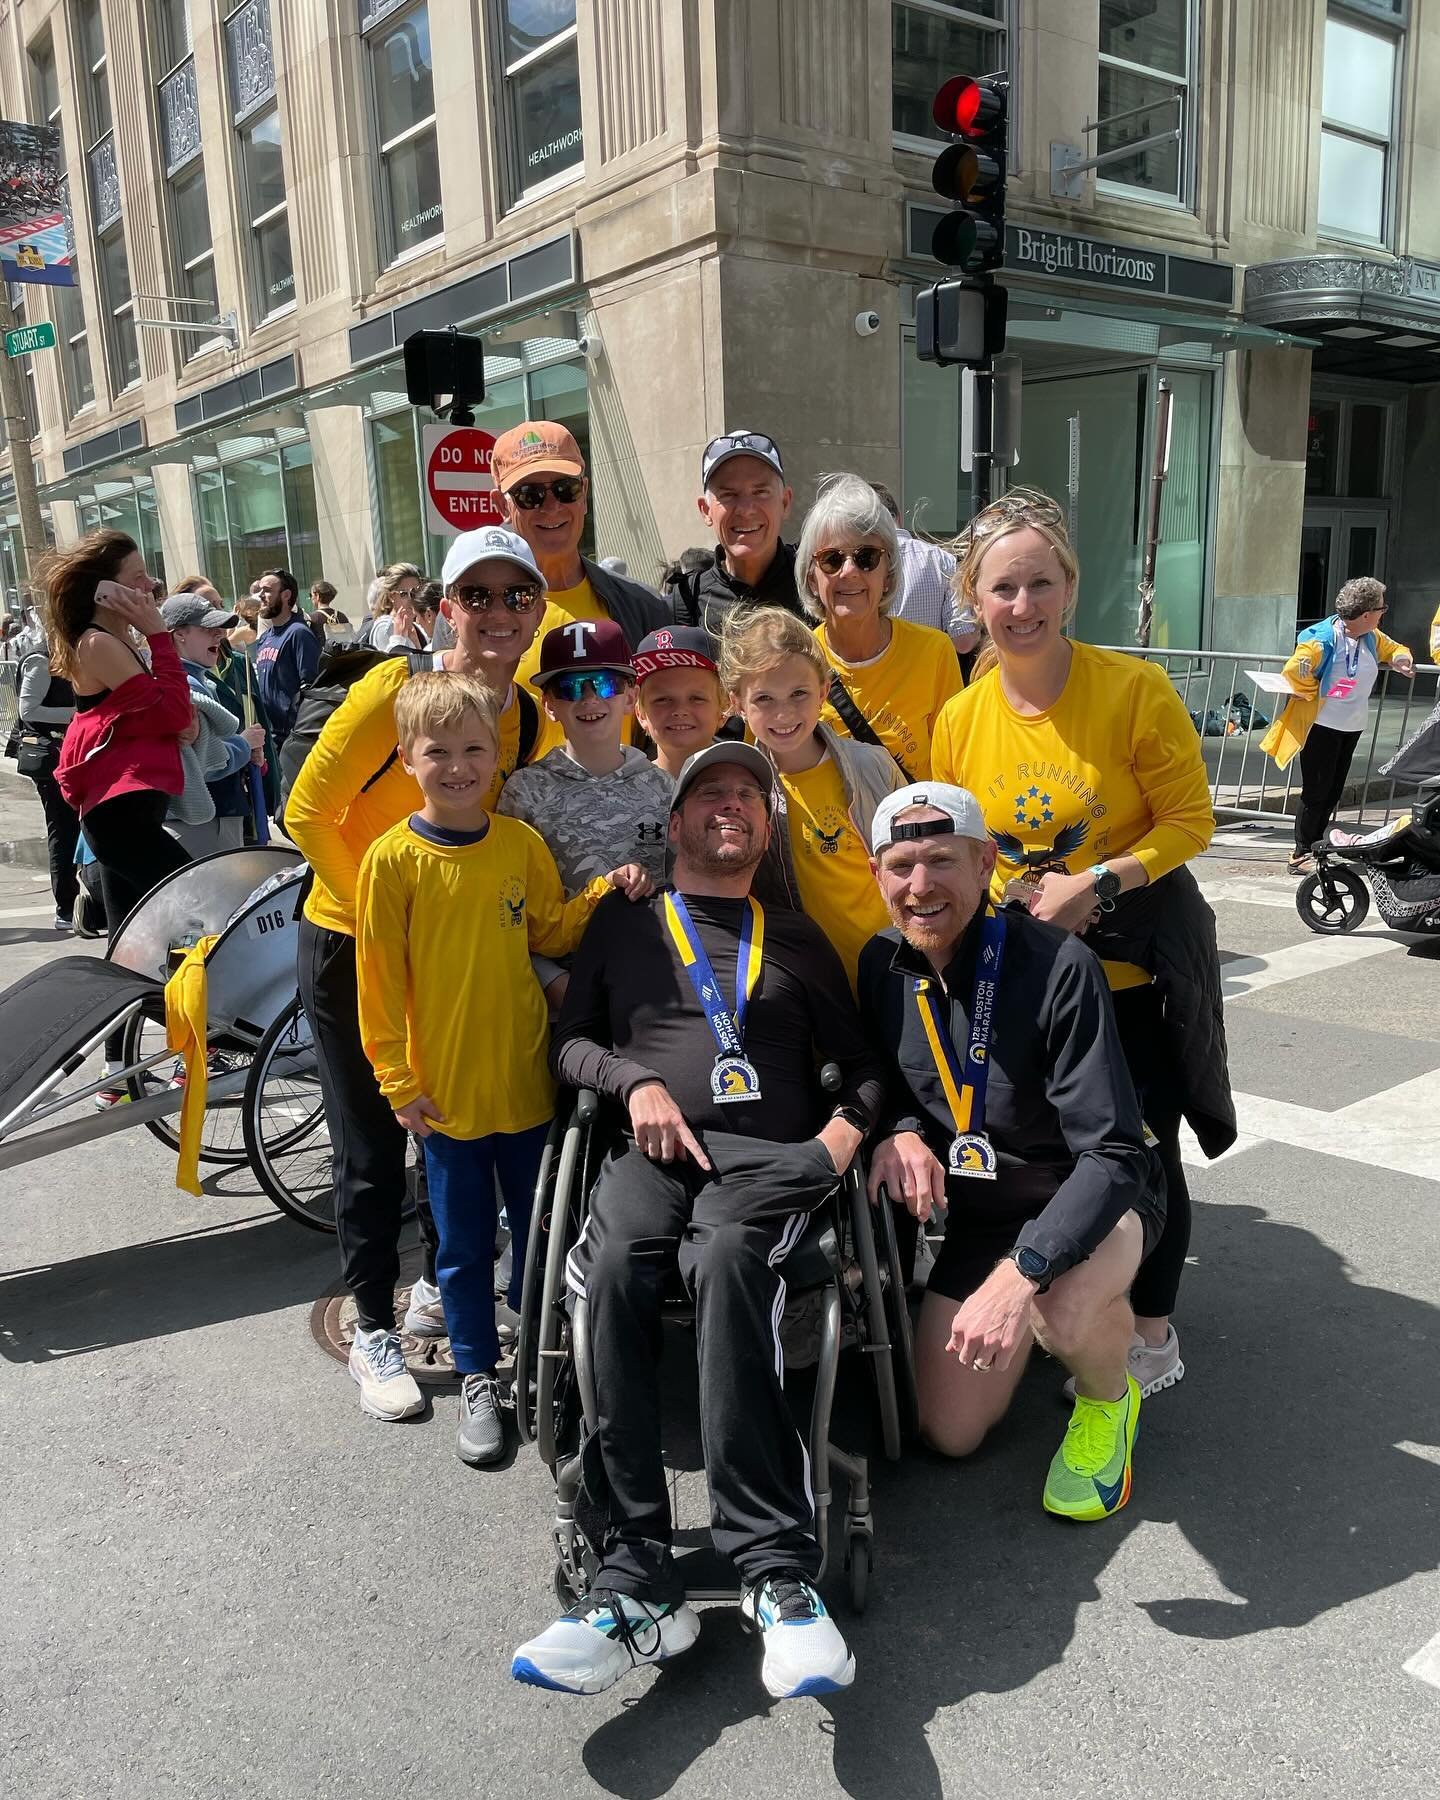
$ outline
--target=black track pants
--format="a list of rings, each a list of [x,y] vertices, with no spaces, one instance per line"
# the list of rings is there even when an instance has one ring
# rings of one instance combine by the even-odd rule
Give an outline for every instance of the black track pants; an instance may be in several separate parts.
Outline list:
[[[598,1414],[595,1430],[609,1494],[610,1528],[596,1585],[657,1599],[682,1597],[670,1551],[672,1527],[662,1456],[658,1375],[662,1294],[666,1277],[677,1265],[696,1308],[702,1444],[712,1506],[712,1536],[717,1550],[730,1557],[747,1585],[781,1569],[816,1575],[820,1563],[808,1455],[784,1397],[780,1327],[787,1291],[779,1263],[803,1234],[809,1213],[837,1183],[836,1171],[816,1139],[791,1145],[713,1133],[704,1143],[715,1170],[708,1176],[692,1162],[658,1165],[630,1146],[606,1159],[584,1230],[566,1265],[570,1287],[586,1299]]]

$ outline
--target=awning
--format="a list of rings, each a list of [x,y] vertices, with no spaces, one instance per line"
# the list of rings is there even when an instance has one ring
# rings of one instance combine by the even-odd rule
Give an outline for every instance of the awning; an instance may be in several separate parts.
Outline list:
[[[1440,266],[1405,257],[1382,262],[1354,254],[1312,256],[1254,265],[1244,273],[1244,310],[1247,321],[1284,331],[1303,330],[1317,346],[1312,367],[1317,372],[1415,383],[1440,381]]]
[[[1237,319],[1225,313],[1194,313],[1154,304],[1137,303],[1127,298],[1121,302],[1068,294],[1051,298],[1010,289],[1008,316],[1013,320],[1058,320],[1067,311],[1151,326],[1158,330],[1158,347],[1170,348],[1183,344],[1200,344],[1219,350],[1293,347],[1310,349],[1319,340]]]

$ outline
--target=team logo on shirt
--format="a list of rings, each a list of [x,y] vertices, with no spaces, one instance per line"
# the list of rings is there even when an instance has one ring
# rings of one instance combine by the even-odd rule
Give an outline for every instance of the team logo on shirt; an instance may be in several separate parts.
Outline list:
[[[805,824],[805,835],[814,851],[820,855],[832,857],[838,856],[842,847],[844,835],[849,822],[844,812],[830,805]]]
[[[502,929],[523,929],[525,925],[526,888],[520,877],[512,876],[502,884],[499,897],[500,923]]]

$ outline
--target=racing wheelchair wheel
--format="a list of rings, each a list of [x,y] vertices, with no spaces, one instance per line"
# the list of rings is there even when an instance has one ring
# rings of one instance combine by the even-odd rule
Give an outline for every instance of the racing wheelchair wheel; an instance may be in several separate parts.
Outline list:
[[[203,1118],[198,1160],[211,1165],[236,1167],[244,1165],[249,1155],[244,1142],[242,1095],[238,1092],[207,1105]],[[128,1069],[166,1050],[167,1033],[164,1017],[155,1018],[143,1010],[134,1013],[124,1028],[121,1062]],[[184,1082],[184,1063],[177,1055],[172,1062],[164,1062],[126,1077],[126,1089],[131,1100],[137,1102]],[[228,1048],[222,1043],[206,1052],[211,1077],[243,1070],[251,1061],[251,1052],[237,1044]],[[179,1113],[143,1121],[147,1130],[171,1151],[179,1153]]]
[[[312,1230],[336,1231],[330,1140],[323,1113],[316,1060],[309,1027],[297,995],[272,1022],[255,1053],[243,1105],[244,1140],[249,1163],[266,1196],[284,1213]]]
[[[1324,935],[1343,935],[1358,929],[1369,913],[1370,891],[1363,878],[1351,869],[1336,867],[1318,870],[1304,879],[1296,892],[1296,906],[1301,920],[1314,932]]]

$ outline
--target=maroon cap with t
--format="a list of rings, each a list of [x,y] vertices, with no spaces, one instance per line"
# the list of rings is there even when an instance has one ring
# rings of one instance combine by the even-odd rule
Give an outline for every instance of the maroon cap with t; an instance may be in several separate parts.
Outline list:
[[[542,641],[539,668],[533,679],[538,686],[543,686],[553,677],[570,672],[612,670],[634,677],[629,647],[620,626],[609,618],[594,620],[573,620],[548,632]]]

